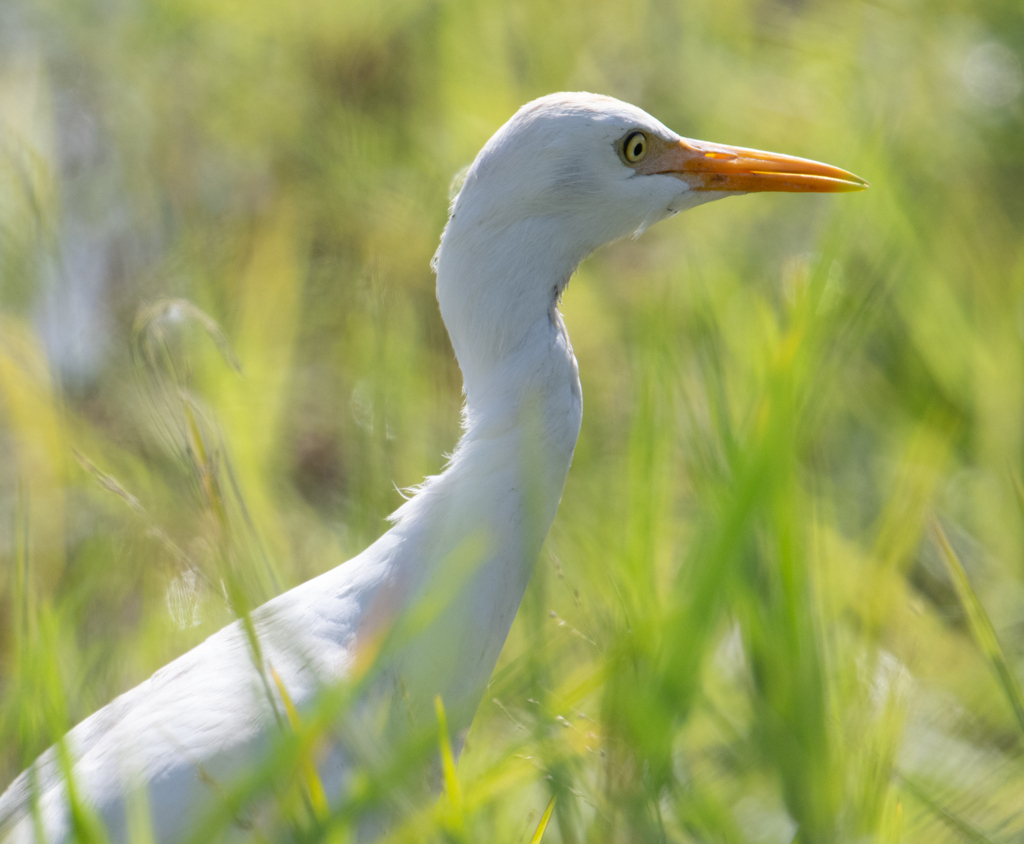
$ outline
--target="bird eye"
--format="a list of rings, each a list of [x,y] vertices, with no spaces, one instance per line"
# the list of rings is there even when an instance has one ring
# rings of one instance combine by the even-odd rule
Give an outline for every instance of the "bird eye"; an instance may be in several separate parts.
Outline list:
[[[648,140],[646,136],[643,132],[637,131],[630,134],[626,139],[623,146],[623,156],[627,163],[634,164],[642,160],[645,156],[648,150]]]

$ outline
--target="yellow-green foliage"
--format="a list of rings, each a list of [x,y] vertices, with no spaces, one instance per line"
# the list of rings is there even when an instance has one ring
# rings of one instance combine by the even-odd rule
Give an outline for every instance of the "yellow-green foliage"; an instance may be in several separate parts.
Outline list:
[[[1017,0],[851,2],[759,0],[495,3],[491,0],[78,0],[13,0],[0,13],[0,788],[73,724],[236,616],[359,551],[381,531],[403,488],[438,470],[457,439],[461,381],[436,308],[429,262],[445,221],[451,178],[522,102],[557,89],[598,90],[638,104],[684,135],[823,159],[871,180],[868,193],[833,197],[766,195],[717,203],[601,251],[582,267],[562,303],[584,381],[585,419],[563,503],[455,774],[442,717],[441,803],[403,802],[402,769],[361,773],[349,802],[330,816],[310,759],[349,695],[342,689],[309,717],[290,717],[276,755],[225,797],[224,813],[202,828],[208,840],[257,798],[281,801],[281,836],[342,843],[382,801],[402,809],[392,841],[699,842],[1016,841],[1024,834],[1021,698],[1024,592],[1024,92],[1024,18]],[[149,842],[146,796],[129,801],[134,840]],[[81,808],[82,840],[103,840],[94,818]],[[408,752],[439,757],[437,731]],[[370,653],[360,654],[357,682],[373,667]]]

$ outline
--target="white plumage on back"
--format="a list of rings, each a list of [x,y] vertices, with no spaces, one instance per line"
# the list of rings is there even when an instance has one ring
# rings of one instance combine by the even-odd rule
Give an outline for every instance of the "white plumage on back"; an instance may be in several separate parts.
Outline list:
[[[430,478],[392,517],[394,527],[358,557],[272,600],[253,614],[266,672],[276,671],[300,713],[309,711],[319,691],[349,679],[355,660],[406,620],[412,607],[433,607],[422,624],[395,638],[356,705],[341,717],[365,722],[382,754],[414,730],[432,726],[434,696],[443,698],[458,752],[526,588],[536,556],[554,518],[579,432],[582,404],[576,361],[556,304],[581,259],[603,243],[634,233],[680,210],[726,195],[753,190],[842,190],[863,186],[841,170],[777,156],[755,173],[733,162],[746,151],[687,142],[636,107],[591,94],[556,94],[527,104],[493,136],[476,158],[455,201],[435,261],[439,305],[465,379],[464,435],[443,474]],[[157,841],[173,842],[187,837],[236,779],[260,762],[282,727],[277,714],[284,704],[257,671],[245,631],[235,622],[79,724],[66,738],[81,799],[101,816],[115,842],[127,839],[125,801],[133,788],[144,787]],[[30,789],[36,788],[47,841],[57,844],[72,837],[63,775],[51,749],[0,798],[0,841],[34,842]],[[344,798],[354,757],[366,751],[346,742],[343,728],[317,768],[332,805]],[[768,172],[789,174],[787,186],[757,182]]]

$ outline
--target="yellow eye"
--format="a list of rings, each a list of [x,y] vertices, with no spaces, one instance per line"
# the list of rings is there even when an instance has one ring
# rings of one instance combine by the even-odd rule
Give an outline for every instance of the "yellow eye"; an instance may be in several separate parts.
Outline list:
[[[627,163],[637,163],[643,159],[647,153],[648,149],[648,140],[646,136],[643,132],[637,131],[630,134],[626,139],[623,146],[623,155]]]

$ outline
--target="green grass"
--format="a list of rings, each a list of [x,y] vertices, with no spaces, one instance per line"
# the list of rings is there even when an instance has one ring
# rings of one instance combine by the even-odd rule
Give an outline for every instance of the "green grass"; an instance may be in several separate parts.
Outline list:
[[[281,810],[267,838],[345,842],[362,814],[385,804],[403,812],[394,840],[528,842],[543,827],[543,842],[1015,842],[1024,836],[1021,682],[1024,647],[1024,236],[1024,21],[1016,2],[539,2],[237,3],[17,1],[0,25],[0,690],[0,788],[75,723],[238,615],[355,554],[382,531],[404,488],[439,470],[456,440],[461,381],[437,311],[429,262],[444,223],[450,180],[519,104],[555,89],[592,89],[635,102],[684,135],[808,156],[852,170],[873,183],[865,194],[822,197],[767,195],[716,202],[600,252],[583,265],[563,301],[586,395],[583,428],[561,508],[459,764],[440,799],[422,799],[401,775],[411,756],[439,754],[438,732],[420,738],[392,768],[368,771],[342,810],[325,818],[309,763],[311,748],[353,690],[341,690],[309,718],[288,721],[274,757],[231,792],[208,837],[260,795],[271,794]],[[133,808],[133,836],[147,842],[145,801]],[[94,312],[81,338],[61,327]],[[83,840],[103,840],[83,811]],[[98,264],[103,285],[81,291]]]

